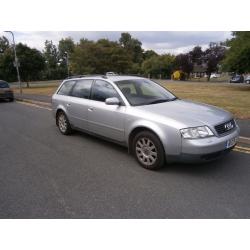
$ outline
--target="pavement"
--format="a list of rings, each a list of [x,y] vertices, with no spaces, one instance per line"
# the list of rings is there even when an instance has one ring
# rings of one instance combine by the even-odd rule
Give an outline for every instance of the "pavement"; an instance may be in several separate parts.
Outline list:
[[[233,151],[225,157],[211,163],[191,165],[183,164],[171,164],[159,171],[151,171],[143,169],[127,152],[126,148],[77,132],[70,136],[62,136],[56,126],[50,110],[46,107],[25,102],[16,102],[12,103],[0,102],[0,214],[0,218],[250,218],[250,154],[246,152]],[[245,125],[246,133],[249,133],[247,121]]]

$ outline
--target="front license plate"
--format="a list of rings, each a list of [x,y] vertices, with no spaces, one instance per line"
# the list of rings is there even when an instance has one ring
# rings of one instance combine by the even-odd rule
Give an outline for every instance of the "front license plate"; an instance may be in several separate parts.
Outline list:
[[[230,148],[234,146],[236,144],[237,140],[237,138],[233,138],[229,140],[228,140],[226,144],[226,148]]]

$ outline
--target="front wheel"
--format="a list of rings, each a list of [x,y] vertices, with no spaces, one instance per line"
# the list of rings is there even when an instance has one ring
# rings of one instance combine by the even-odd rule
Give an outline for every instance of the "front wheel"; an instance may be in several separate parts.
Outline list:
[[[163,147],[161,142],[157,136],[153,133],[149,131],[142,131],[136,135],[133,141],[133,151],[135,156],[137,160],[143,167],[147,169],[154,170],[161,168],[164,165],[165,161],[165,156]]]
[[[62,112],[62,111],[58,113],[56,118],[57,120],[57,124],[59,129],[62,134],[67,135],[71,133],[72,131],[72,129],[69,122],[67,117],[64,112]]]

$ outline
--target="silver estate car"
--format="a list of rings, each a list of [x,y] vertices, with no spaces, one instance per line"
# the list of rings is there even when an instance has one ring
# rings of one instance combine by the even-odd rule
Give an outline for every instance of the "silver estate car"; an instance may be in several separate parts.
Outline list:
[[[239,133],[239,128],[231,114],[225,110],[209,105],[179,99],[173,94],[158,84],[149,79],[131,76],[87,76],[79,78],[64,80],[52,98],[53,115],[56,119],[56,123],[61,133],[68,136],[74,128],[126,146],[129,152],[133,154],[139,163],[144,167],[148,169],[157,169],[163,166],[167,162],[179,161],[184,162],[201,162],[215,159],[230,151],[236,144]]]

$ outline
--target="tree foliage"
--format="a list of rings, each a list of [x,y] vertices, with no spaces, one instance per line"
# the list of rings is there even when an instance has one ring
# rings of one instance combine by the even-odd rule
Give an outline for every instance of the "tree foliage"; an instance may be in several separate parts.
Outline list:
[[[243,31],[239,32],[233,32],[233,38],[230,40],[228,40],[226,45],[230,48],[229,49],[226,53],[226,57],[223,61],[223,69],[226,71],[240,73],[245,73],[250,72],[250,32],[248,31]]]
[[[223,59],[223,70],[232,71],[241,73],[250,71],[250,32],[233,32],[233,38],[222,43],[211,43],[209,48],[204,50],[199,46],[195,46],[192,50],[186,53],[182,53],[175,56],[170,54],[159,55],[154,50],[143,50],[141,42],[126,32],[123,32],[118,41],[111,41],[107,39],[100,39],[97,41],[88,40],[83,38],[76,44],[71,37],[61,39],[57,45],[50,41],[46,40],[42,53],[23,44],[17,44],[17,52],[20,64],[20,74],[23,81],[46,79],[64,79],[67,75],[67,59],[71,74],[104,74],[109,71],[125,74],[142,74],[146,76],[168,78],[171,76],[174,71],[179,70],[184,73],[185,76],[189,76],[197,65],[201,65],[207,73],[209,81],[211,73],[219,71]],[[10,81],[16,81],[16,70],[13,64],[14,58],[13,48],[10,44],[7,38],[3,36],[0,39],[0,78]]]
[[[127,51],[116,42],[110,41],[106,39],[101,39],[96,42],[90,41],[86,39],[81,39],[79,43],[75,47],[75,49],[71,57],[71,63],[72,71],[76,74],[103,74],[109,71],[112,71],[120,73],[127,73],[132,65],[132,60],[130,55],[125,52]]]
[[[175,69],[180,70],[186,73],[188,77],[193,70],[194,61],[191,59],[193,58],[191,54],[189,53],[185,53],[187,54],[180,54],[175,57],[175,63],[174,61],[175,67]]]
[[[217,44],[210,44],[210,46],[204,53],[204,58],[206,62],[207,68],[206,66],[206,71],[208,78],[208,82],[210,79],[211,73],[213,72],[217,72],[219,64],[225,56],[225,51],[226,51],[225,47]]]
[[[0,37],[0,53],[4,53],[6,49],[8,49],[10,46],[9,41],[5,36],[1,36],[3,37]]]
[[[170,54],[166,54],[162,55],[156,55],[149,58],[145,60],[142,64],[142,70],[146,75],[150,74],[151,77],[155,77],[170,78],[173,70],[174,64],[175,56],[174,56]]]
[[[20,43],[16,46],[16,50],[18,58],[20,65],[19,70],[20,68],[20,72],[21,80],[28,83],[29,81],[33,80],[37,80],[41,79],[41,73],[45,68],[45,61],[43,56],[41,52],[36,49],[28,47],[28,46],[21,43]]]
[[[133,63],[142,63],[143,59],[143,53],[142,44],[138,39],[132,38],[132,36],[128,33],[121,33],[121,37],[120,37],[119,41],[121,45],[127,52],[127,53],[131,54]]]

